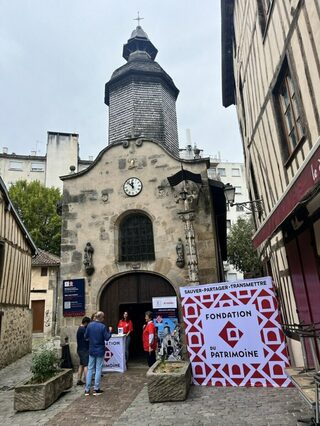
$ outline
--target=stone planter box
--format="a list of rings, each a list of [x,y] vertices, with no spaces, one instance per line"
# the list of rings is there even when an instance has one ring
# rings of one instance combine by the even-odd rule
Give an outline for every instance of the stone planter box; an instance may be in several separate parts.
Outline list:
[[[191,365],[189,361],[166,361],[161,365],[161,361],[157,361],[147,372],[147,381],[149,401],[152,402],[178,401],[182,401],[186,399],[188,394],[191,382]]]
[[[45,409],[58,399],[62,392],[73,386],[73,373],[72,369],[63,369],[62,371],[44,383],[38,384],[24,384],[16,386],[14,392],[14,410],[19,411],[41,410]]]

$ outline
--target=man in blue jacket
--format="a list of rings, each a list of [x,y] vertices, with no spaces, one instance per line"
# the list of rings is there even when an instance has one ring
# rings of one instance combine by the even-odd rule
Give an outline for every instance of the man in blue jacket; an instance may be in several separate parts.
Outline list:
[[[111,336],[111,334],[103,323],[104,319],[104,313],[100,311],[96,313],[95,320],[89,323],[86,329],[85,335],[85,339],[89,341],[89,355],[88,372],[86,378],[85,395],[88,396],[90,395],[90,389],[93,371],[95,370],[95,375],[94,384],[93,395],[99,395],[103,392],[100,388],[101,375],[102,371],[103,362],[105,351],[105,342],[109,340]]]

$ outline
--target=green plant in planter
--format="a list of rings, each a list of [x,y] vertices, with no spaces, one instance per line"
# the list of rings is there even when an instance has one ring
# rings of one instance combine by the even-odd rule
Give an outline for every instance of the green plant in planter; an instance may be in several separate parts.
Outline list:
[[[31,367],[31,371],[33,375],[29,383],[42,383],[46,381],[55,375],[60,368],[59,365],[60,360],[56,353],[55,349],[44,348],[33,356]]]

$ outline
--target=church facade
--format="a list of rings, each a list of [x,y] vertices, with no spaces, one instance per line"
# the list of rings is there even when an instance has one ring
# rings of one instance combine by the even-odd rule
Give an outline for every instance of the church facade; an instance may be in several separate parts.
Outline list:
[[[193,284],[223,281],[223,259],[225,255],[225,219],[226,209],[222,183],[208,180],[207,170],[209,166],[209,159],[184,160],[178,157],[179,150],[175,102],[179,92],[169,75],[154,61],[157,51],[142,28],[138,26],[124,46],[123,55],[127,63],[115,71],[105,88],[105,102],[109,107],[109,144],[88,168],[80,172],[63,176],[63,202],[62,211],[63,223],[61,249],[61,280],[58,317],[60,321],[58,331],[62,339],[68,335],[73,353],[75,349],[75,334],[80,321],[79,317],[67,314],[63,291],[64,283],[80,279],[84,280],[85,315],[90,316],[99,309],[104,311],[107,324],[115,327],[124,310],[128,311],[136,328],[131,345],[139,351],[145,310],[152,309],[152,297],[175,296],[179,299],[179,287]]]

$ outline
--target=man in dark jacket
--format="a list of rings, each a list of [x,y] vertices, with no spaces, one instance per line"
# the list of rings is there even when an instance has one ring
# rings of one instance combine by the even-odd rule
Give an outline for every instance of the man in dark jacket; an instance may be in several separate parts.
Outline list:
[[[104,319],[104,313],[100,311],[96,313],[96,317],[94,321],[90,322],[86,328],[85,337],[89,342],[89,357],[88,372],[86,378],[85,395],[88,396],[90,395],[90,389],[93,372],[95,369],[94,387],[93,391],[93,395],[99,395],[103,392],[100,388],[101,375],[102,371],[103,362],[105,351],[105,342],[109,340],[111,336],[111,334],[103,323]]]
[[[78,378],[77,385],[84,385],[85,383],[88,368],[89,356],[89,342],[84,337],[87,326],[90,322],[90,318],[86,316],[82,320],[81,324],[78,329],[76,337],[77,339],[77,352],[79,357],[79,361]],[[84,376],[84,383],[82,380],[82,376]]]

